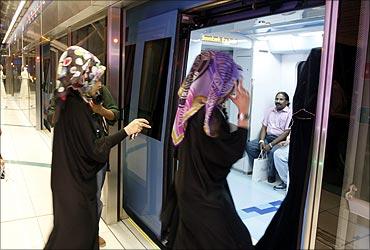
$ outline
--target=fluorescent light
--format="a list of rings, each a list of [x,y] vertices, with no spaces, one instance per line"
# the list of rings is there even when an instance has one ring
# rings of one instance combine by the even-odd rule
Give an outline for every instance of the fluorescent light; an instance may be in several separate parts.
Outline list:
[[[4,44],[7,39],[7,38],[13,27],[24,6],[26,2],[26,0],[21,0],[14,14],[8,29],[6,33],[2,42],[2,44],[3,42]]]
[[[323,31],[313,31],[309,32],[305,32],[299,33],[296,35],[305,37],[310,36],[315,36],[319,35],[321,36],[323,35]]]
[[[261,41],[267,41],[268,39],[268,37],[266,36],[260,36],[255,38],[258,40]]]

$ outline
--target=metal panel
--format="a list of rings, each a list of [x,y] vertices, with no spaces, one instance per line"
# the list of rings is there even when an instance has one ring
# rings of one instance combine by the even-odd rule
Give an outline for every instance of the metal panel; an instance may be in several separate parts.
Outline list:
[[[319,208],[323,170],[323,166],[325,154],[325,148],[327,133],[329,111],[332,82],[332,74],[334,61],[335,43],[337,22],[339,1],[326,0],[324,36],[321,61],[319,87],[318,90],[316,114],[315,127],[312,152],[311,168],[306,205],[305,216],[303,225],[302,244],[301,249],[314,249],[315,245],[317,224]]]
[[[119,102],[120,84],[119,76],[120,64],[120,48],[121,12],[120,8],[109,7],[108,11],[107,34],[107,84],[114,99]],[[117,222],[119,219],[118,215],[120,210],[119,205],[118,189],[119,185],[119,156],[118,152],[120,152],[119,147],[114,147],[111,151],[109,160],[110,164],[110,172],[107,172],[105,189],[104,193],[107,193],[107,201],[103,215],[105,222],[109,224]],[[116,133],[119,129],[119,124],[117,124],[110,128],[110,133]],[[118,102],[118,107],[122,106]]]

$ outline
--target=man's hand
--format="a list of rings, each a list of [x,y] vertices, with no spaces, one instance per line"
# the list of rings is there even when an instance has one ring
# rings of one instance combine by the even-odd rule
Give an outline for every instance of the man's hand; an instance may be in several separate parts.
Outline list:
[[[265,146],[266,146],[264,142],[260,142],[262,143],[259,143],[260,149],[260,151],[265,151]]]
[[[270,142],[269,144],[265,144],[264,151],[267,152],[271,150],[273,148],[269,145],[271,145]]]
[[[116,119],[114,114],[113,111],[110,110],[105,108],[105,107],[100,104],[95,104],[91,101],[89,104],[93,112],[100,115],[104,117],[108,120],[112,121]]]

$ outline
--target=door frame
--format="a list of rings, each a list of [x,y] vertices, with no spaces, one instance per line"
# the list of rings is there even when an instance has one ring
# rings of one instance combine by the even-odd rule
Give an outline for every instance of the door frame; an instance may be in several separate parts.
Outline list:
[[[309,246],[314,246],[315,239],[311,237],[316,235],[318,212],[323,171],[323,164],[325,153],[331,89],[332,83],[331,83],[334,58],[335,43],[339,1],[325,0],[314,0],[303,3],[295,1],[295,7],[292,2],[277,2],[272,4],[267,1],[263,1],[259,3],[245,3],[245,1],[226,1],[215,6],[206,4],[195,8],[183,11],[181,17],[181,23],[178,43],[180,44],[177,56],[176,71],[174,88],[176,91],[186,76],[186,68],[187,56],[191,31],[203,28],[260,17],[306,8],[310,8],[325,5],[325,14],[324,35],[323,51],[327,51],[321,56],[320,76],[318,93],[316,111],[316,116],[313,145],[312,149],[311,170],[305,209],[304,221],[300,236],[301,249],[309,249]],[[165,159],[168,163],[168,171],[173,175],[176,162],[174,158]],[[173,95],[172,106],[174,111],[176,109],[177,99],[177,95]],[[174,120],[174,113],[169,120],[172,124]],[[319,185],[320,188],[315,189],[315,185]],[[167,180],[169,184],[171,180]]]
[[[326,0],[325,8],[324,36],[320,68],[320,74],[317,99],[316,116],[314,128],[314,132],[311,161],[310,166],[310,174],[306,200],[305,211],[302,232],[301,249],[314,249],[315,245],[321,192],[326,144],[331,93],[335,48],[337,23],[339,7],[339,1]]]

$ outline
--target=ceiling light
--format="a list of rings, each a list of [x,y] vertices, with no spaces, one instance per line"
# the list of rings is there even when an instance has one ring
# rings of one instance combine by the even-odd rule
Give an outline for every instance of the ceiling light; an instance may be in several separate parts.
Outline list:
[[[321,35],[321,36],[323,35],[323,31],[313,31],[309,32],[305,32],[299,33],[296,35],[305,37],[310,36],[314,36]]]
[[[11,31],[15,23],[23,8],[26,2],[27,1],[23,0],[18,4],[18,6],[14,14],[8,29],[6,33],[2,42],[2,43],[6,43],[5,42]]]

